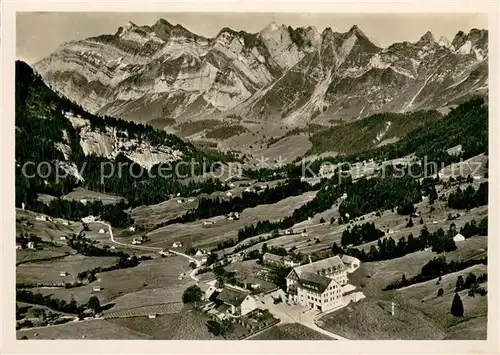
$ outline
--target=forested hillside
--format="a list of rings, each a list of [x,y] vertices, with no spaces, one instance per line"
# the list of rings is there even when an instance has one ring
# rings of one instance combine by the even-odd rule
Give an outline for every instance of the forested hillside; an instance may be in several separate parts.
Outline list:
[[[76,220],[91,211],[95,214],[111,208],[100,206],[85,206],[81,203],[62,200],[53,200],[48,206],[37,201],[37,195],[43,193],[58,197],[68,193],[75,187],[80,186],[96,191],[119,195],[131,202],[127,207],[124,203],[123,208],[162,202],[171,194],[193,195],[202,192],[208,193],[227,189],[218,181],[210,180],[198,183],[183,183],[172,174],[172,178],[167,179],[158,176],[158,166],[153,166],[150,171],[141,173],[141,167],[120,153],[113,160],[93,155],[85,155],[80,142],[81,138],[79,131],[66,116],[71,115],[90,121],[91,130],[97,131],[112,127],[129,138],[145,141],[152,146],[166,146],[181,152],[183,161],[195,161],[194,169],[195,173],[203,173],[203,161],[208,168],[213,163],[221,161],[218,157],[205,154],[192,145],[175,136],[142,124],[137,124],[110,117],[98,117],[85,111],[78,105],[55,94],[25,62],[16,61],[16,206],[20,207],[23,202],[28,209]],[[116,174],[102,180],[102,166],[107,166],[109,170],[120,171],[119,163],[126,163],[126,169],[121,168],[122,174]],[[56,172],[64,176],[69,166],[80,170],[81,178],[74,174],[68,174],[62,178],[57,179]],[[127,220],[121,210],[114,208],[117,218],[109,216],[110,220]],[[186,164],[178,173],[183,174],[190,171],[191,167]],[[36,167],[41,166],[37,174]]]

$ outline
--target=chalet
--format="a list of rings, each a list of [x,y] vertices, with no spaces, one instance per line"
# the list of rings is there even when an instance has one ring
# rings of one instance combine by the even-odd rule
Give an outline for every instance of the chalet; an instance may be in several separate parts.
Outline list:
[[[16,244],[16,250],[22,250],[22,246],[18,244],[17,246]]]
[[[263,263],[268,265],[271,266],[279,266],[294,267],[300,265],[300,263],[295,262],[290,258],[286,256],[279,256],[268,252],[263,255]]]
[[[27,244],[28,249],[35,249],[36,247],[35,242],[31,241]]]
[[[141,239],[135,238],[132,240],[132,244],[135,245],[137,245],[142,243]]]
[[[65,277],[69,275],[68,274],[66,271],[61,271],[60,274],[61,277]]]
[[[82,199],[79,201],[83,204],[86,204],[88,201],[86,199]]]
[[[100,234],[104,234],[105,232],[106,231],[102,228],[100,229],[99,229],[98,233]]]
[[[208,257],[207,256],[203,256],[201,259],[201,263],[204,264],[206,264],[208,260]]]
[[[300,263],[299,262],[295,262],[291,259],[289,257],[285,257],[283,260],[285,268],[286,267],[295,267],[300,265]]]
[[[184,201],[185,200],[179,199],[177,201],[178,204],[182,204]]]
[[[234,316],[244,315],[257,308],[257,303],[255,299],[250,295],[244,292],[238,291],[234,289],[225,288],[216,296],[216,303],[218,303],[220,308],[219,311],[221,313],[227,313]]]
[[[254,190],[247,187],[248,188],[245,188],[244,192],[251,193],[255,192],[254,191]]]
[[[35,219],[38,221],[47,221],[47,220],[46,216],[40,215],[38,217],[37,215]]]
[[[301,235],[303,237],[307,237],[308,235],[308,233],[306,232],[302,232]]]
[[[225,195],[227,196],[225,197],[231,197],[234,195],[229,191],[228,192],[227,191]]]
[[[136,229],[135,226],[130,226],[128,229],[128,231],[135,232]]]
[[[205,283],[197,283],[198,287],[200,288],[203,293],[202,299],[206,301],[215,300],[216,296],[218,295],[217,288],[213,285],[209,285]]]
[[[148,314],[148,318],[151,319],[152,319],[156,318],[156,314]]]
[[[99,292],[103,289],[99,286],[93,286],[92,290],[95,292]]]
[[[117,248],[115,246],[111,246],[110,248],[111,250],[115,250]]]
[[[182,247],[182,243],[180,242],[174,242],[172,245],[173,248],[178,248]]]
[[[284,266],[283,257],[267,252],[263,254],[263,263],[267,265],[274,266]]]
[[[225,217],[229,220],[239,220],[240,217],[238,212],[231,212]]]
[[[62,224],[66,226],[70,225],[69,224],[69,221],[63,220]]]
[[[230,183],[229,186],[229,187],[234,188],[235,186],[235,184],[234,183]]]
[[[96,217],[92,215],[88,215],[90,216],[84,217],[80,220],[84,223],[92,223],[96,221]]]
[[[195,256],[202,256],[206,254],[201,250],[200,249],[196,251]]]
[[[465,237],[461,234],[459,233],[455,236],[454,236],[453,240],[456,242],[460,242],[465,240]]]
[[[203,225],[212,225],[215,223],[212,221],[203,221]]]

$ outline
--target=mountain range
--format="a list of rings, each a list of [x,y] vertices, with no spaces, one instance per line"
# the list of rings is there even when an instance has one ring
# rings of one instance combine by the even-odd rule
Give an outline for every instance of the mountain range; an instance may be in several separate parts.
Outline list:
[[[473,29],[468,33],[458,32],[451,42],[443,38],[436,40],[431,32],[426,33],[417,41],[396,43],[381,49],[356,25],[345,33],[334,32],[330,27],[321,32],[313,27],[293,27],[272,23],[256,34],[224,28],[213,38],[207,38],[193,33],[179,24],[175,25],[161,19],[151,26],[139,26],[131,22],[120,28],[115,33],[64,43],[53,53],[35,64],[34,68],[53,89],[94,114],[106,115],[144,122],[166,119],[180,121],[199,118],[237,116],[266,120],[276,120],[290,126],[299,126],[314,122],[348,121],[363,118],[379,112],[405,112],[444,107],[462,102],[473,95],[488,93],[488,30]]]

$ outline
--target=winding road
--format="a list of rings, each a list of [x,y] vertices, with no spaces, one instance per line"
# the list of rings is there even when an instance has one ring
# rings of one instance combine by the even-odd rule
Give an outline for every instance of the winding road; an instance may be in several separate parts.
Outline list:
[[[111,225],[103,221],[95,221],[95,223],[99,223],[107,227],[109,232],[110,239],[112,243],[129,248],[137,249],[142,250],[159,252],[164,250],[162,248],[154,247],[150,247],[146,246],[129,244],[116,241],[114,238],[113,230]],[[202,264],[200,261],[184,253],[173,250],[168,250],[170,253],[187,258],[189,260],[195,263],[196,268],[191,271],[189,275],[190,278],[199,283],[199,279],[196,276],[197,273]]]

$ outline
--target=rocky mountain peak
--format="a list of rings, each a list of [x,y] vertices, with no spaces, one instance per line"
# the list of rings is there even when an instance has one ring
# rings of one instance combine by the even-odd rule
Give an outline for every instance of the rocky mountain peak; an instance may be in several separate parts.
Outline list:
[[[458,49],[459,48],[465,43],[467,35],[462,31],[459,31],[455,36],[451,44],[452,44],[454,48]]]
[[[443,47],[449,47],[451,44],[450,40],[447,38],[443,36],[441,36],[438,41],[438,44]]]
[[[419,39],[420,40],[416,43],[425,45],[426,44],[432,44],[436,43],[436,41],[432,32],[428,31]]]
[[[293,27],[272,22],[258,33],[249,33],[228,28],[222,28],[215,38],[205,38],[191,32],[179,24],[175,25],[161,18],[151,26],[138,26],[132,22],[118,29],[117,35],[107,35],[69,43],[37,64],[36,69],[52,85],[73,100],[81,102],[86,109],[96,113],[146,121],[160,117],[182,119],[206,113],[208,108],[223,112],[233,112],[241,116],[285,119],[292,124],[319,114],[319,118],[331,115],[344,119],[361,118],[376,112],[390,112],[439,107],[474,92],[478,88],[484,92],[487,88],[487,31],[474,29],[468,34],[460,31],[453,40],[453,47],[444,39],[436,42],[432,33],[427,32],[416,42],[395,43],[383,49],[373,43],[356,24],[340,34],[327,27],[320,34],[314,26]],[[441,45],[439,61],[433,54]]]

